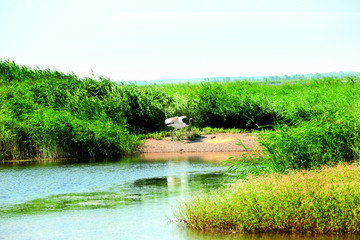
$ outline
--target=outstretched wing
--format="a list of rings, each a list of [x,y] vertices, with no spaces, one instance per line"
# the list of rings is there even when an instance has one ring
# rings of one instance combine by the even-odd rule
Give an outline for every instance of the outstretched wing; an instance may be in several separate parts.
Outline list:
[[[182,116],[178,118],[180,122],[183,122],[183,119],[188,117],[185,116]]]
[[[166,118],[165,123],[166,125],[174,123],[178,118],[179,117],[172,117],[167,119]]]
[[[180,117],[172,117],[165,120],[165,124],[167,125],[172,124],[176,122],[182,122],[183,119],[187,117],[186,116],[182,116]]]

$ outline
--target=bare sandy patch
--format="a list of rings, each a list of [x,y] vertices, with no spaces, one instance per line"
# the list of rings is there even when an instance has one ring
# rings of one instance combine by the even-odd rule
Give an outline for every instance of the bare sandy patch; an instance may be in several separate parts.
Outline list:
[[[259,146],[255,134],[243,133],[218,133],[216,134],[211,134],[203,135],[193,140],[188,139],[182,140],[172,140],[171,138],[167,138],[160,140],[150,139],[146,139],[143,143],[139,150],[140,153],[156,153],[179,152],[243,152],[247,150],[241,145],[239,145],[239,140],[248,148],[255,150],[259,150]]]

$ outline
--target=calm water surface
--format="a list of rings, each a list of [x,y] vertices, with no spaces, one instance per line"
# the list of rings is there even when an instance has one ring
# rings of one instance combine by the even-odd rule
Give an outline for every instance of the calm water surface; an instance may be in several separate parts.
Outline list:
[[[222,165],[208,160],[214,160],[211,156],[172,155],[174,156],[157,156],[156,159],[150,156],[98,162],[55,162],[39,164],[30,164],[0,165],[0,239],[313,239],[313,236],[257,234],[234,234],[230,235],[193,232],[182,228],[168,220],[174,220],[172,213],[181,200],[202,189],[208,190],[216,188],[224,184],[223,173],[225,169]],[[320,236],[315,239],[357,239],[356,236]],[[18,210],[27,208],[27,214]],[[54,202],[58,203],[53,207]]]

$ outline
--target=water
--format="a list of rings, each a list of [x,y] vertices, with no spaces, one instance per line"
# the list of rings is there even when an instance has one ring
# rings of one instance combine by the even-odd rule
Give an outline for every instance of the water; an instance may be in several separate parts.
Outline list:
[[[0,239],[178,239],[184,237],[184,230],[176,224],[168,221],[175,219],[172,215],[173,210],[180,200],[185,198],[192,192],[216,187],[222,184],[222,173],[225,169],[219,164],[207,162],[203,158],[190,156],[174,157],[170,156],[166,159],[132,158],[98,162],[69,162],[61,163],[0,165],[0,207],[3,211],[0,221]],[[72,199],[68,205],[52,207],[52,203],[59,203],[64,199]],[[19,212],[19,208],[26,208],[27,214]]]
[[[225,168],[218,163],[213,162],[215,154],[204,156],[183,155],[155,156],[146,155],[141,157],[99,162],[52,162],[44,164],[30,164],[0,165],[0,239],[295,239],[313,239],[313,236],[266,234],[223,234],[194,232],[180,227],[174,222],[173,211],[181,200],[202,189],[209,190],[220,186],[224,183],[222,175]],[[356,239],[355,236],[321,236],[316,239]]]

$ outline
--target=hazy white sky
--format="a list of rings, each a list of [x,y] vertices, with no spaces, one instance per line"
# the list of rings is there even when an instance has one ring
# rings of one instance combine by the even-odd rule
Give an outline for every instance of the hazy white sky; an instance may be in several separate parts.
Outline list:
[[[0,58],[12,60],[19,64],[68,72],[73,72],[81,77],[95,75],[107,76],[114,80],[145,80],[156,79],[231,76],[261,76],[348,71],[360,71],[360,0],[181,0],[103,0],[99,1],[85,0],[0,0]]]

